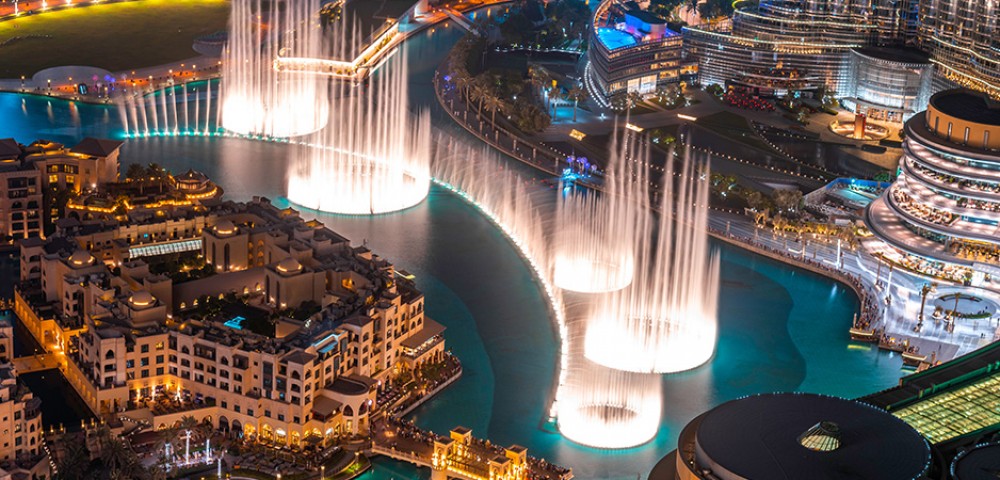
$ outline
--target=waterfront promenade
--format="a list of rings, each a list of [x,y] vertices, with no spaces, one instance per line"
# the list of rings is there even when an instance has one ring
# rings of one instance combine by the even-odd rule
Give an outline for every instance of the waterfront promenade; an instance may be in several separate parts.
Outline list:
[[[838,247],[838,239],[829,236],[784,232],[758,226],[750,216],[732,210],[712,208],[710,212],[710,235],[720,240],[762,255],[826,276],[852,289],[859,297],[860,311],[853,321],[851,330],[863,331],[883,349],[908,354],[911,365],[923,356],[927,364],[939,363],[969,352],[1000,338],[1000,325],[992,320],[960,322],[949,329],[943,322],[925,322],[917,332],[921,287],[939,281],[916,273],[897,270],[891,275],[889,266],[869,253],[868,238],[853,246],[844,244]],[[565,154],[519,132],[515,132],[492,120],[490,114],[480,114],[459,95],[440,75],[435,74],[434,85],[437,99],[442,108],[465,130],[504,154],[549,175],[560,176],[568,165]],[[737,163],[776,175],[816,182],[815,178],[793,171],[774,169],[700,147],[691,148],[722,162]],[[953,285],[954,289],[968,290],[976,295],[1000,298],[1000,293]],[[602,190],[599,180],[577,179],[577,183],[588,188]],[[653,171],[663,171],[663,167],[652,165]],[[852,335],[851,331],[845,331],[843,335]]]
[[[472,436],[471,430],[464,427],[457,427],[451,430],[447,437],[419,429],[411,422],[391,417],[373,423],[371,452],[431,469],[431,480],[444,480],[448,478],[456,478],[464,480],[568,480],[573,478],[572,470],[528,456],[526,448],[518,445],[502,447]]]

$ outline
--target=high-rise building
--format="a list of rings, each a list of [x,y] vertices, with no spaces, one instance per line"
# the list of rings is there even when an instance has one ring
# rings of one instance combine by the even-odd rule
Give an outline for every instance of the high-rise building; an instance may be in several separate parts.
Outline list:
[[[1000,98],[1000,0],[919,0],[917,42],[921,48],[929,52],[933,61],[938,65],[938,74],[965,87],[987,92],[995,98]]]
[[[864,85],[852,71],[852,50],[879,46],[882,67],[887,59],[913,57],[906,49],[897,54],[881,49],[916,46],[928,54],[935,69],[933,92],[960,85],[1000,97],[1000,0],[762,0],[757,3],[737,0],[731,24],[719,23],[725,27],[697,26],[684,28],[684,50],[687,59],[697,61],[701,83],[724,85],[764,96],[817,92],[820,87],[839,98],[858,99],[857,91],[884,89],[890,83],[920,83],[923,75],[912,75],[910,79],[891,77],[902,75],[914,62],[897,62],[894,71],[868,78],[876,84]],[[887,120],[901,122],[926,106],[911,101],[929,98],[929,92],[914,90],[903,100],[879,93],[888,102],[850,101],[847,106],[863,114],[872,109]],[[860,58],[855,55],[853,67]]]

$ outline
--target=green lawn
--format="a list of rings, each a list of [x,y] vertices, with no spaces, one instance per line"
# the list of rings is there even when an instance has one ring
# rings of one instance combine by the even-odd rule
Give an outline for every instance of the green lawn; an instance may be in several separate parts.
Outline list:
[[[226,29],[229,12],[228,0],[142,0],[137,1],[82,7],[27,16],[0,23],[0,78],[17,78],[23,75],[29,77],[43,68],[66,65],[82,65],[100,67],[114,72],[169,63],[197,56],[191,45],[196,37]],[[13,37],[25,37],[9,43],[3,43]]]

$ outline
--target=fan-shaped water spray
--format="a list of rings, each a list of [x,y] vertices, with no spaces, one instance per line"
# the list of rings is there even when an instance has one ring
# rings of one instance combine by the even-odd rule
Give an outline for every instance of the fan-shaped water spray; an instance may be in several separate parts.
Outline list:
[[[345,82],[338,82],[331,112],[330,127],[311,136],[308,144],[295,148],[295,160],[288,179],[288,196],[290,200],[305,207],[328,212],[350,214],[374,214],[401,210],[417,204],[426,197],[430,184],[430,158],[431,152],[430,119],[427,111],[413,116],[408,110],[407,64],[405,55],[397,55],[386,68],[372,79],[370,86],[357,87]]]
[[[329,104],[327,100],[327,78],[308,73],[280,72],[275,67],[275,61],[280,57],[319,58],[324,54],[323,31],[319,21],[320,0],[290,0],[282,3],[257,0],[233,0],[231,12],[228,41],[223,52],[221,122],[226,130],[239,134],[272,137],[290,137],[303,135],[322,129],[329,117]]]
[[[668,160],[657,225],[636,229],[643,233],[636,247],[638,266],[632,284],[624,289],[601,297],[586,324],[585,357],[608,367],[631,372],[668,373],[684,371],[698,366],[708,361],[714,353],[717,334],[718,259],[709,255],[707,229],[709,188],[706,174],[696,166],[688,151],[684,156],[675,193],[673,162]],[[648,152],[635,160],[643,166],[648,160]],[[651,249],[645,242],[655,236]]]
[[[623,289],[631,283],[635,267],[635,247],[638,241],[636,237],[645,234],[638,227],[645,225],[644,216],[648,215],[648,209],[643,208],[648,194],[646,182],[635,181],[627,172],[627,141],[612,145],[605,193],[600,195],[581,189],[572,190],[561,196],[557,206],[555,235],[553,241],[554,283],[565,290],[584,293],[598,293]]]

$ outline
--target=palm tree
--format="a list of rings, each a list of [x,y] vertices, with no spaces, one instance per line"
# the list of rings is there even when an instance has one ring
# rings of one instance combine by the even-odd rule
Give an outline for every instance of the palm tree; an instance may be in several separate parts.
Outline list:
[[[627,104],[629,109],[639,104],[642,100],[642,96],[636,91],[629,91],[627,95]]]
[[[89,455],[83,443],[79,442],[67,442],[67,447],[58,465],[59,480],[82,480],[90,463]]]
[[[456,87],[467,102],[469,101],[469,91],[473,83],[473,79],[465,69],[460,69],[453,72],[453,77]]]
[[[143,179],[146,175],[146,169],[141,165],[137,163],[130,163],[126,171],[126,178],[130,180],[139,180]]]
[[[497,96],[492,94],[493,93],[488,93],[482,100],[487,111],[491,112],[491,123],[495,124],[495,116],[498,111],[502,111],[506,105],[504,101]]]
[[[551,78],[547,71],[540,67],[536,66],[531,66],[528,71],[529,77],[529,81],[533,87],[535,92],[537,92],[545,88],[551,84]],[[548,108],[548,102],[545,107]]]
[[[484,85],[480,83],[473,86],[471,90],[471,94],[478,103],[477,111],[477,115],[481,115],[484,101],[486,97],[492,96],[492,93],[489,88]]]
[[[558,106],[555,102],[563,98],[562,90],[558,87],[554,87],[548,91],[547,96],[552,109],[552,117],[554,118],[556,114],[556,110]]]
[[[573,122],[577,122],[577,111],[579,103],[587,99],[587,91],[583,88],[578,85],[571,88],[568,92],[567,97],[574,102],[573,115]]]

